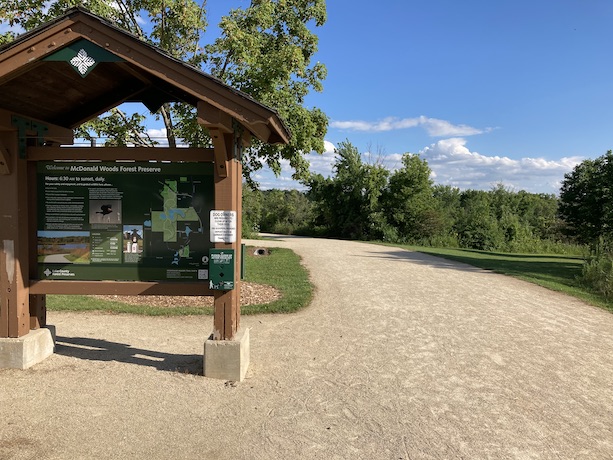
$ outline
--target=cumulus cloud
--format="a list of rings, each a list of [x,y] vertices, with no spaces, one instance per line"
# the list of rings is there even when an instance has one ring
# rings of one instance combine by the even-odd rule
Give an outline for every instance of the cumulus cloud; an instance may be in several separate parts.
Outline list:
[[[426,159],[432,171],[432,179],[438,184],[454,186],[464,190],[469,189],[489,190],[497,184],[501,184],[513,190],[524,190],[534,193],[558,193],[564,174],[570,171],[585,158],[575,156],[552,160],[539,157],[526,157],[515,159],[505,156],[490,155],[473,151],[468,146],[468,141],[462,137],[450,137],[436,142],[425,147],[418,152],[421,158]],[[262,189],[294,189],[305,190],[304,186],[291,178],[292,171],[288,162],[282,160],[282,172],[280,177],[276,177],[266,169],[259,171],[255,177]],[[333,166],[336,159],[334,143],[326,142],[326,151],[321,155],[314,153],[305,156],[311,165],[311,172],[321,174],[325,177],[333,176]],[[402,166],[402,153],[363,152],[363,161],[367,162],[376,161],[392,172]]]
[[[394,117],[389,117],[382,120],[372,122],[356,120],[351,121],[331,121],[329,125],[333,128],[352,131],[373,132],[382,132],[420,127],[426,130],[429,135],[433,137],[466,136],[476,135],[491,131],[491,128],[481,129],[476,128],[463,124],[455,125],[448,121],[435,118],[420,116],[421,117],[399,119]]]
[[[157,129],[155,128],[151,128],[147,130],[147,133],[152,139],[160,141],[164,139],[167,139],[167,132],[166,128]]]
[[[169,143],[168,144],[167,132],[166,128],[157,129],[155,128],[151,128],[146,131],[149,136],[153,141],[157,142],[157,147],[168,147]],[[188,143],[185,143],[183,139],[176,139],[177,147],[188,147]]]
[[[336,158],[335,149],[336,148],[334,144],[328,141],[324,141],[325,150],[322,154],[312,153],[309,154],[305,157],[310,164],[310,171],[315,174],[321,174],[326,177],[330,175],[332,171],[332,168]]]
[[[488,189],[498,183],[502,184],[516,190],[522,189],[531,192],[557,193],[564,174],[572,170],[574,166],[584,159],[580,157],[565,157],[558,160],[549,160],[542,158],[525,157],[520,159],[514,159],[504,156],[491,156],[472,151],[468,148],[466,138],[455,137],[441,140],[426,147],[419,152],[421,157],[427,160],[430,167],[436,175],[436,182],[441,184],[454,186],[464,189],[470,188],[477,189]]]

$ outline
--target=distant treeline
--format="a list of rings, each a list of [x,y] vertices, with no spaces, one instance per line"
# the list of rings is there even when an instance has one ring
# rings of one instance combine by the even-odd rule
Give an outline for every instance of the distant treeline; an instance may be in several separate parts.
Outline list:
[[[306,184],[307,190],[303,192],[275,190],[262,191],[244,190],[244,229],[246,233],[254,231],[321,236],[362,240],[380,240],[388,242],[511,252],[576,252],[581,251],[564,232],[565,223],[558,218],[558,198],[552,194],[536,194],[523,191],[512,191],[499,184],[488,191],[462,190],[453,187],[433,184],[428,163],[417,155],[407,154],[403,156],[401,168],[391,172],[379,164],[365,163],[357,149],[348,143],[341,143],[338,148],[333,177],[313,176]]]
[[[613,151],[595,159],[583,161],[564,177],[559,196],[510,190],[499,184],[488,191],[459,189],[433,183],[428,163],[417,155],[405,154],[402,159],[402,167],[391,172],[378,163],[365,163],[357,149],[347,141],[337,147],[332,178],[315,175],[305,183],[306,191],[255,191],[245,188],[243,230],[246,235],[256,231],[364,240],[376,240],[417,245],[519,253],[550,253],[583,255],[587,260],[577,281],[605,298],[613,298]]]

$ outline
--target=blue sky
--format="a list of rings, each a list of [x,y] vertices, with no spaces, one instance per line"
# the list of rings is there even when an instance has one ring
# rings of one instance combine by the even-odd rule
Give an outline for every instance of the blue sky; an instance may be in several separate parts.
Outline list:
[[[330,127],[326,137],[330,151],[322,157],[311,156],[313,169],[326,175],[330,173],[333,147],[346,139],[371,158],[382,159],[390,169],[398,166],[400,157],[405,152],[418,153],[429,162],[435,182],[466,188],[489,189],[497,183],[533,192],[557,193],[562,176],[584,158],[595,158],[613,147],[613,89],[611,56],[613,4],[610,0],[516,0],[510,1],[454,0],[394,1],[328,0],[328,23],[317,31],[320,38],[318,59],[329,68],[324,93],[309,96],[308,105],[320,107],[330,118]],[[262,187],[294,187],[288,170],[279,180],[266,173],[258,176]]]
[[[609,0],[404,0],[383,0],[376,2],[361,0],[328,0],[328,22],[316,31],[320,38],[317,59],[327,65],[328,73],[323,92],[309,95],[306,105],[320,107],[330,118],[325,155],[308,154],[313,172],[331,175],[335,147],[348,140],[362,152],[367,161],[380,161],[390,169],[398,168],[403,152],[416,153],[429,162],[435,182],[463,188],[489,189],[499,182],[512,189],[534,192],[557,193],[564,175],[583,159],[598,157],[613,147],[613,92],[610,26],[613,22],[613,2]],[[279,178],[264,169],[256,177],[262,188],[301,188],[300,184],[291,180],[291,171],[287,165]],[[210,0],[207,4],[211,26],[204,41],[212,41],[219,17],[233,7],[248,5],[248,0],[225,2]],[[151,133],[156,136],[160,127],[153,124]]]

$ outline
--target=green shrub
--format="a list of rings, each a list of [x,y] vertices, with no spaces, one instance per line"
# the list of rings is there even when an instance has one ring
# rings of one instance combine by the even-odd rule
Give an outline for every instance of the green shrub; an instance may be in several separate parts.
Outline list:
[[[582,273],[580,280],[586,287],[595,292],[602,295],[607,299],[613,299],[613,257],[611,253],[603,253],[601,252],[594,255],[587,260],[582,269]]]

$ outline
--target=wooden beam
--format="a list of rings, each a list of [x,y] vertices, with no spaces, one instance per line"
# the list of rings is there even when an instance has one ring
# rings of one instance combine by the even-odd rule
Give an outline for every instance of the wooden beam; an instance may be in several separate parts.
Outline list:
[[[120,295],[124,296],[155,295],[182,296],[212,296],[213,292],[209,288],[207,284],[202,282],[156,282],[82,281],[38,280],[30,280],[30,294],[94,295]]]
[[[254,123],[249,126],[250,131],[259,139],[263,140],[268,143],[271,136],[271,131],[265,123]]]
[[[233,128],[232,117],[227,113],[212,105],[205,101],[199,100],[197,106],[197,113],[198,123],[210,130],[214,129],[224,133],[233,133],[234,129]]]
[[[209,130],[214,147],[215,169],[217,175],[221,178],[226,178],[228,175],[227,168],[228,170],[228,160],[232,144],[232,134],[225,134],[216,129],[211,129]]]
[[[175,161],[198,162],[214,162],[214,150],[209,148],[165,148],[161,147],[147,148],[123,147],[45,147],[29,147],[27,155],[29,161],[76,160],[93,160],[108,161],[123,160],[146,161]]]
[[[80,38],[79,34],[72,30],[73,21],[68,20],[61,22],[34,35],[29,39],[8,48],[0,54],[0,84],[4,81],[6,75],[14,76],[16,72],[23,72],[31,62],[35,61],[55,52],[70,43]]]

